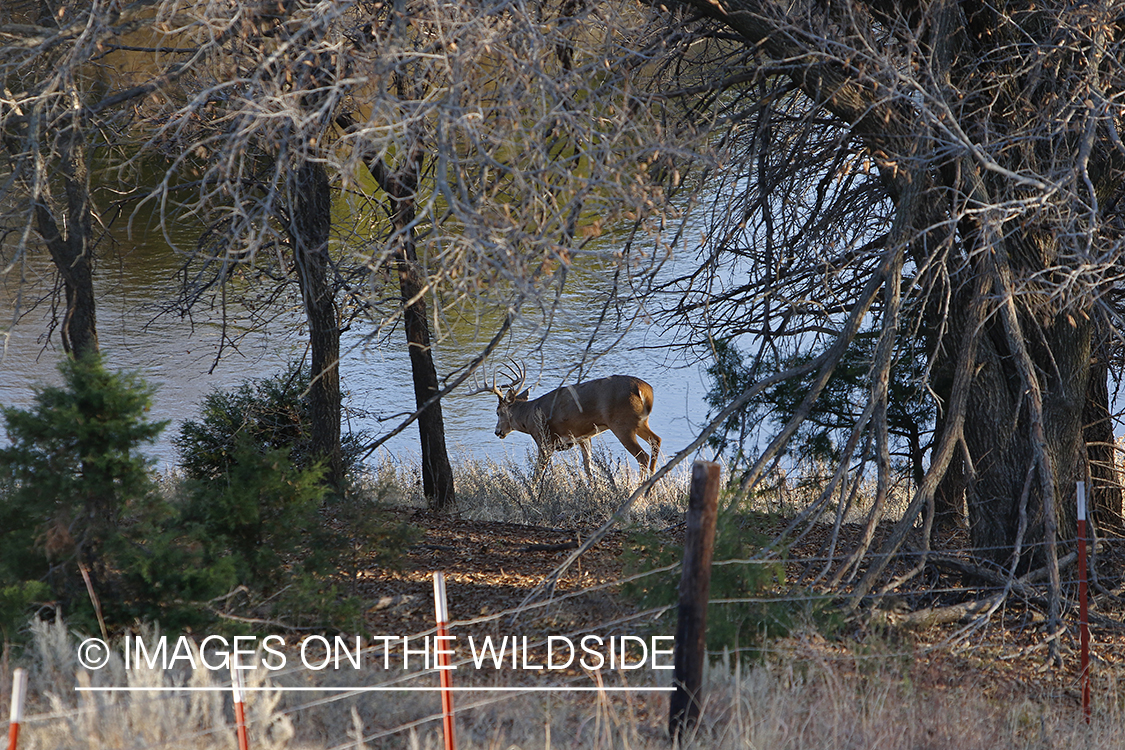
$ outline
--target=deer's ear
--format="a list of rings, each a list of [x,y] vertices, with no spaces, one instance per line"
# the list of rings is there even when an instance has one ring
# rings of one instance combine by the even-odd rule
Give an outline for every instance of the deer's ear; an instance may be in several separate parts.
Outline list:
[[[514,400],[519,401],[525,401],[529,400],[529,395],[530,389],[526,389],[526,390],[516,396],[515,396]]]

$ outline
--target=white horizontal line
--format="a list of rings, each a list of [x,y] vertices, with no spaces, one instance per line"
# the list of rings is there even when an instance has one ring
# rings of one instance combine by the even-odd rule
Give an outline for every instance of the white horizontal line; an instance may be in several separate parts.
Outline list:
[[[585,686],[541,686],[509,687],[491,686],[487,687],[455,686],[446,689],[452,692],[543,692],[547,691],[564,692],[673,692],[676,687],[607,687]],[[353,687],[297,687],[262,686],[258,687],[242,687],[243,692],[439,692],[444,689],[436,686],[430,687],[357,686]],[[207,687],[116,687],[96,686],[87,687],[75,686],[76,692],[231,692],[231,686]]]

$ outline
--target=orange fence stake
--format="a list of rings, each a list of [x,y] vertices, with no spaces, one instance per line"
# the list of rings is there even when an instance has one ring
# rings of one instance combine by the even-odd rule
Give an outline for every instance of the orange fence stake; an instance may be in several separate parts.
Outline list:
[[[239,750],[249,750],[248,739],[243,696],[244,688],[241,668],[240,670],[235,663],[232,667],[232,686],[238,746]]]
[[[9,737],[8,750],[15,750],[17,745],[20,726],[22,721],[27,689],[28,677],[26,670],[22,668],[16,668],[13,672],[13,685],[11,697]]]
[[[1087,514],[1085,488],[1085,482],[1077,482],[1077,519],[1078,541],[1079,591],[1080,653],[1082,703],[1086,724],[1091,721],[1089,660],[1089,631],[1087,597],[1087,547],[1086,543],[1087,527]]]
[[[447,633],[448,613],[444,572],[433,572],[437,631],[434,647],[438,663],[437,667],[440,674],[445,750],[455,750],[452,697],[452,682],[449,649],[444,648],[449,637]]]

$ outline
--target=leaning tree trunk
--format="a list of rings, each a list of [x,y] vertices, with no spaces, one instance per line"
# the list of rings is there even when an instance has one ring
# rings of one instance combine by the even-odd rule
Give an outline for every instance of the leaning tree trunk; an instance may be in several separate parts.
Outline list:
[[[92,277],[93,273],[92,211],[89,189],[89,177],[85,151],[71,128],[59,136],[60,162],[66,199],[66,215],[61,229],[45,199],[41,198],[35,202],[36,228],[47,246],[56,269],[64,284],[66,309],[59,329],[63,351],[75,358],[97,353],[99,349],[96,327],[95,301]]]
[[[423,491],[436,510],[445,509],[452,505],[454,498],[453,475],[446,448],[443,417],[440,400],[423,409],[423,405],[440,389],[432,354],[422,279],[418,271],[419,266],[413,243],[408,241],[396,258],[402,296],[406,304],[404,319],[413,379],[416,407],[421,410],[418,420],[421,443]]]
[[[290,231],[299,283],[309,330],[311,357],[311,382],[309,396],[313,454],[327,463],[327,483],[339,490],[344,484],[340,418],[341,401],[339,367],[340,333],[336,304],[330,277],[329,241],[331,201],[329,181],[322,165],[304,161],[295,168],[292,227]]]
[[[418,421],[421,445],[423,492],[436,510],[450,508],[455,497],[453,476],[446,445],[441,400],[422,408],[440,389],[432,353],[425,298],[424,281],[420,273],[413,228],[415,217],[414,197],[417,187],[421,154],[410,159],[402,175],[389,180],[393,222],[401,246],[395,256],[404,308],[404,321],[412,372],[416,407],[421,410]]]

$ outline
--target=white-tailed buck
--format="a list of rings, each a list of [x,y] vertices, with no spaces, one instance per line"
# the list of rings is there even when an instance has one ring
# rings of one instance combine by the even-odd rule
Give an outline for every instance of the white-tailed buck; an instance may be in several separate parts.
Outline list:
[[[529,390],[522,390],[526,377],[523,370],[508,367],[514,381],[503,390],[494,383],[478,389],[472,393],[492,393],[498,397],[496,436],[503,438],[513,431],[528,433],[535,440],[538,450],[537,475],[545,468],[553,452],[578,445],[582,453],[586,472],[592,479],[590,438],[609,429],[640,465],[642,472],[653,473],[662,441],[650,428],[647,421],[653,407],[653,389],[648,383],[636,377],[617,375],[562,387],[529,401]],[[638,444],[638,436],[648,442],[652,451],[651,456]]]

